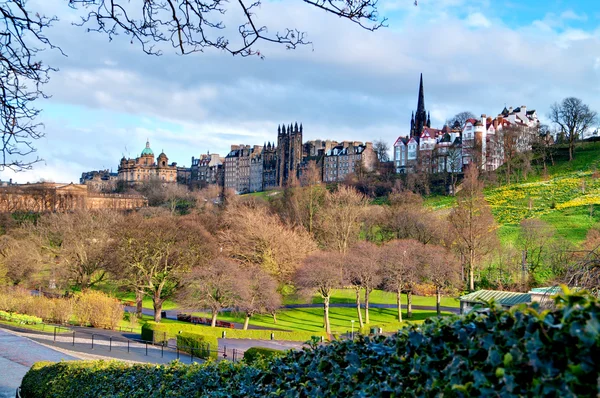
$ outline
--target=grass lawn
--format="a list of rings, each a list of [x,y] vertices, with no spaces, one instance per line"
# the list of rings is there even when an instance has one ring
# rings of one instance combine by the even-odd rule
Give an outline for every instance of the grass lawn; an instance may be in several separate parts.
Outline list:
[[[396,304],[396,294],[380,290],[374,290],[370,295],[370,303],[375,304]],[[335,289],[331,299],[331,303],[355,303],[355,291],[352,289]],[[435,297],[413,296],[413,305],[422,306],[436,306],[436,301]],[[459,300],[452,297],[442,297],[441,302],[442,306],[459,308]],[[299,297],[295,295],[290,295],[285,297],[284,304],[302,304],[307,302],[307,299]],[[323,300],[319,295],[314,295],[311,301],[314,304],[322,304]],[[402,306],[406,305],[406,295],[402,295]],[[361,302],[364,302],[364,290],[361,294]]]
[[[0,324],[11,326],[19,328],[46,332],[53,333],[55,326],[53,325],[39,324],[35,324],[31,325],[18,323],[5,320],[0,320]],[[64,327],[57,327],[56,332],[59,333],[70,333],[71,331]]]
[[[323,307],[317,308],[308,308],[286,309],[279,311],[277,315],[277,324],[274,324],[271,316],[260,315],[252,317],[250,321],[250,325],[265,327],[276,330],[305,331],[319,332],[323,330]],[[355,308],[330,308],[330,320],[333,333],[344,333],[351,330],[351,320],[355,320],[355,331],[358,326],[358,322]],[[369,312],[370,316],[370,324],[374,325],[378,325],[397,322],[397,312],[394,308],[387,309],[371,308]],[[243,315],[231,313],[221,313],[217,319],[230,322],[243,323],[244,319]],[[422,321],[425,319],[436,315],[435,311],[427,311],[413,310],[413,316],[409,321]],[[211,316],[205,313],[196,313],[193,315],[209,317]],[[405,310],[402,317],[406,316]]]

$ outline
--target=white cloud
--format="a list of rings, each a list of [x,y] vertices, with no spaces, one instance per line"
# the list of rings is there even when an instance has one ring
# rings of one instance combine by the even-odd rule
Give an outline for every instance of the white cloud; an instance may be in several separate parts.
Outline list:
[[[492,25],[490,21],[481,13],[479,12],[474,12],[476,13],[469,14],[467,17],[465,23],[466,21],[467,26],[478,28],[488,28]]]

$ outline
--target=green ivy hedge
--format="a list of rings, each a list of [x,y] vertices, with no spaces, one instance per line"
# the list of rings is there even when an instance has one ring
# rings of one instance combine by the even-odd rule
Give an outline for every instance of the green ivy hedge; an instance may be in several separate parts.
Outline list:
[[[280,350],[262,347],[252,347],[244,352],[243,358],[246,364],[253,365],[259,358],[264,359],[270,360],[276,358],[282,357],[286,352]]]
[[[160,343],[166,339],[173,338],[180,332],[185,332],[200,333],[204,335],[210,335],[220,339],[224,331],[227,338],[238,339],[246,339],[271,340],[271,333],[274,333],[275,340],[302,341],[302,342],[311,340],[313,336],[319,337],[323,336],[327,337],[325,333],[311,332],[291,332],[271,330],[260,330],[254,329],[248,330],[213,327],[192,324],[172,323],[158,323],[150,321],[142,325],[141,339],[148,341],[152,341],[152,331],[155,331],[154,336],[154,343]]]
[[[191,353],[197,357],[206,359],[211,358],[217,358],[218,340],[215,336],[209,336],[197,333],[183,332],[177,335],[177,345],[181,351]]]
[[[460,317],[453,316],[427,320],[421,325],[410,325],[391,337],[378,336],[339,341],[298,351],[291,351],[261,367],[225,361],[200,365],[130,365],[102,362],[65,362],[54,364],[36,364],[23,379],[23,397],[115,396],[142,397],[162,396],[261,397],[266,396],[303,397],[370,396],[407,397],[439,396],[450,397],[563,397],[596,396],[600,393],[600,305],[597,299],[577,293],[557,297],[557,308],[543,311],[523,306],[506,311],[497,306]]]

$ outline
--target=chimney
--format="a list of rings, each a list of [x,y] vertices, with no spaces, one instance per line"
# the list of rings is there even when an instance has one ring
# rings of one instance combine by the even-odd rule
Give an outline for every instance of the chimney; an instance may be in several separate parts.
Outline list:
[[[512,106],[510,107],[509,108],[508,110],[510,114],[511,113],[513,112],[513,107]]]
[[[373,149],[373,146],[372,142],[365,142],[365,149]]]
[[[231,145],[231,151],[237,150],[239,149],[239,145]]]

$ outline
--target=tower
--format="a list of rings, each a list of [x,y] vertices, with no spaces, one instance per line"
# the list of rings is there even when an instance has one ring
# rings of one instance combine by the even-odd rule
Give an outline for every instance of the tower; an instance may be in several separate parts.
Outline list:
[[[411,135],[418,137],[422,134],[423,128],[428,126],[428,120],[427,113],[425,109],[424,98],[423,76],[421,72],[420,79],[419,91],[417,109],[414,118],[414,122],[411,121]]]

